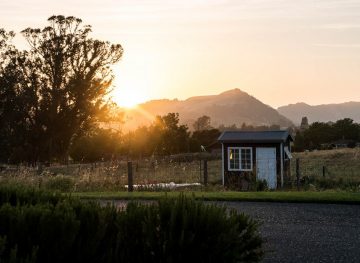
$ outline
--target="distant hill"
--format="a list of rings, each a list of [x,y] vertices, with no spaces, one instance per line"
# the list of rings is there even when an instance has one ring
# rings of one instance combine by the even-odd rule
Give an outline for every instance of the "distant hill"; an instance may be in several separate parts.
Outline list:
[[[217,127],[222,124],[227,125],[235,124],[239,127],[243,123],[254,125],[268,125],[277,124],[283,127],[287,127],[293,125],[291,121],[281,115],[274,109],[239,89],[234,89],[222,93],[218,95],[201,96],[191,97],[185,100],[170,100],[166,99],[160,100],[153,100],[142,104],[136,109],[126,110],[126,119],[124,129],[129,130],[133,129],[140,125],[149,125],[156,115],[164,115],[170,112],[179,112],[181,123],[186,124],[192,129],[192,125],[196,119],[204,115],[211,117],[211,125]]]
[[[279,113],[285,116],[291,120],[296,124],[300,124],[302,116],[308,117],[309,123],[318,121],[325,122],[330,121],[334,121],[345,118],[351,118],[356,122],[360,122],[360,102],[345,102],[347,103],[335,104],[328,104],[312,106],[305,103],[298,103],[280,107],[278,109]]]

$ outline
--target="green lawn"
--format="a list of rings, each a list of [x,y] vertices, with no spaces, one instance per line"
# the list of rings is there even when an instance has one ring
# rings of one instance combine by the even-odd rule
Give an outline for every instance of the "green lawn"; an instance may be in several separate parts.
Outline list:
[[[182,193],[189,196],[194,196],[197,200],[226,201],[247,201],[270,202],[293,202],[316,203],[337,203],[360,204],[360,193],[327,191],[319,192],[313,192],[307,191],[305,192],[181,192]],[[83,193],[73,193],[70,195],[85,199],[119,200],[154,200],[165,197],[174,197],[179,196],[180,192],[136,192],[131,193],[125,192],[85,192]]]

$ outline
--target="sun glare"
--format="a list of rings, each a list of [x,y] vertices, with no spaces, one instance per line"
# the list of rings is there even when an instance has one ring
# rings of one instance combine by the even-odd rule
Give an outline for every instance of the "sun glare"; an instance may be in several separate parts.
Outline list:
[[[139,104],[146,101],[146,100],[145,96],[142,96],[141,93],[138,88],[134,87],[135,88],[115,88],[114,92],[112,93],[112,97],[113,101],[121,107],[129,108],[133,108],[137,106]]]
[[[111,94],[112,100],[116,103],[121,107],[130,108],[134,108],[139,104],[149,100],[148,93],[148,85],[146,79],[141,76],[141,75],[134,71],[127,70],[126,74],[122,70],[113,71],[115,74],[114,89]]]

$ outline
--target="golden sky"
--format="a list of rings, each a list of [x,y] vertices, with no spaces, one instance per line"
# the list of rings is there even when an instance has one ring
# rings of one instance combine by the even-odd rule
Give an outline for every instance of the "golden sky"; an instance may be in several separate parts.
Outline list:
[[[65,0],[61,1],[49,0],[0,0],[0,27],[18,32],[27,27],[43,27],[48,17],[54,14],[71,15],[81,18],[85,23],[93,25],[93,37],[122,44],[125,50],[123,59],[114,69],[116,76],[114,99],[123,105],[158,98],[173,98],[184,99],[190,96],[216,94],[229,89],[238,88],[274,107],[302,101],[312,104],[319,104],[351,101],[360,101],[360,0],[185,0],[180,1],[158,0],[147,1],[143,0]],[[15,43],[19,46],[25,46],[18,36]]]

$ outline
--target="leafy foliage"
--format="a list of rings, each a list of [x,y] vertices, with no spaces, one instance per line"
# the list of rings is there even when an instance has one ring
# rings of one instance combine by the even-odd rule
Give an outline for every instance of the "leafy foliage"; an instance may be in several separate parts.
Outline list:
[[[12,206],[16,206],[33,205],[40,203],[49,203],[55,205],[64,199],[59,193],[52,193],[45,191],[37,190],[33,188],[21,186],[22,185],[8,185],[0,184],[0,207],[4,204],[8,203]]]
[[[195,152],[199,151],[200,148],[201,150],[201,146],[204,146],[206,151],[207,150],[209,149],[206,149],[207,146],[212,146],[215,142],[216,144],[217,140],[221,133],[218,129],[211,129],[207,130],[195,131],[192,133],[190,147],[191,147],[191,151]]]
[[[66,160],[69,147],[73,139],[87,131],[97,118],[106,108],[104,97],[109,90],[113,79],[112,72],[109,66],[119,61],[124,51],[119,44],[113,45],[108,42],[96,40],[89,37],[91,26],[81,26],[82,21],[76,17],[53,16],[48,19],[49,25],[42,29],[27,28],[21,32],[31,47],[30,51],[20,51],[8,43],[13,35],[2,30],[0,34],[1,51],[0,70],[0,84],[1,144],[6,147],[7,152],[2,161],[21,161],[34,162],[39,161]]]
[[[211,118],[209,116],[205,115],[201,117],[200,117],[194,122],[193,127],[195,131],[199,131],[208,130],[212,128],[210,124],[211,122]]]
[[[82,202],[66,198],[57,203],[50,203],[40,199],[36,202],[31,204],[16,205],[8,203],[2,203],[0,207],[0,262],[10,262],[16,258],[16,262],[185,262],[256,262],[261,259],[263,253],[261,249],[262,240],[257,232],[257,224],[247,216],[213,205],[207,205],[182,196],[176,199],[164,199],[155,204],[149,204],[129,203],[125,210],[118,210],[112,206],[101,207],[95,203]]]
[[[120,153],[122,145],[122,140],[121,136],[119,132],[115,132],[109,129],[94,128],[85,136],[79,137],[73,143],[70,148],[69,153],[72,158],[77,161],[87,162],[91,162],[103,160],[110,160],[116,155]]]
[[[356,142],[356,141],[360,141],[360,124],[354,123],[352,119],[346,118],[338,121],[334,123],[315,122],[310,125],[308,129],[298,132],[295,138],[295,150],[300,151],[307,149],[311,150],[316,149],[321,149],[322,144],[329,144],[335,141],[340,140],[344,140]]]

